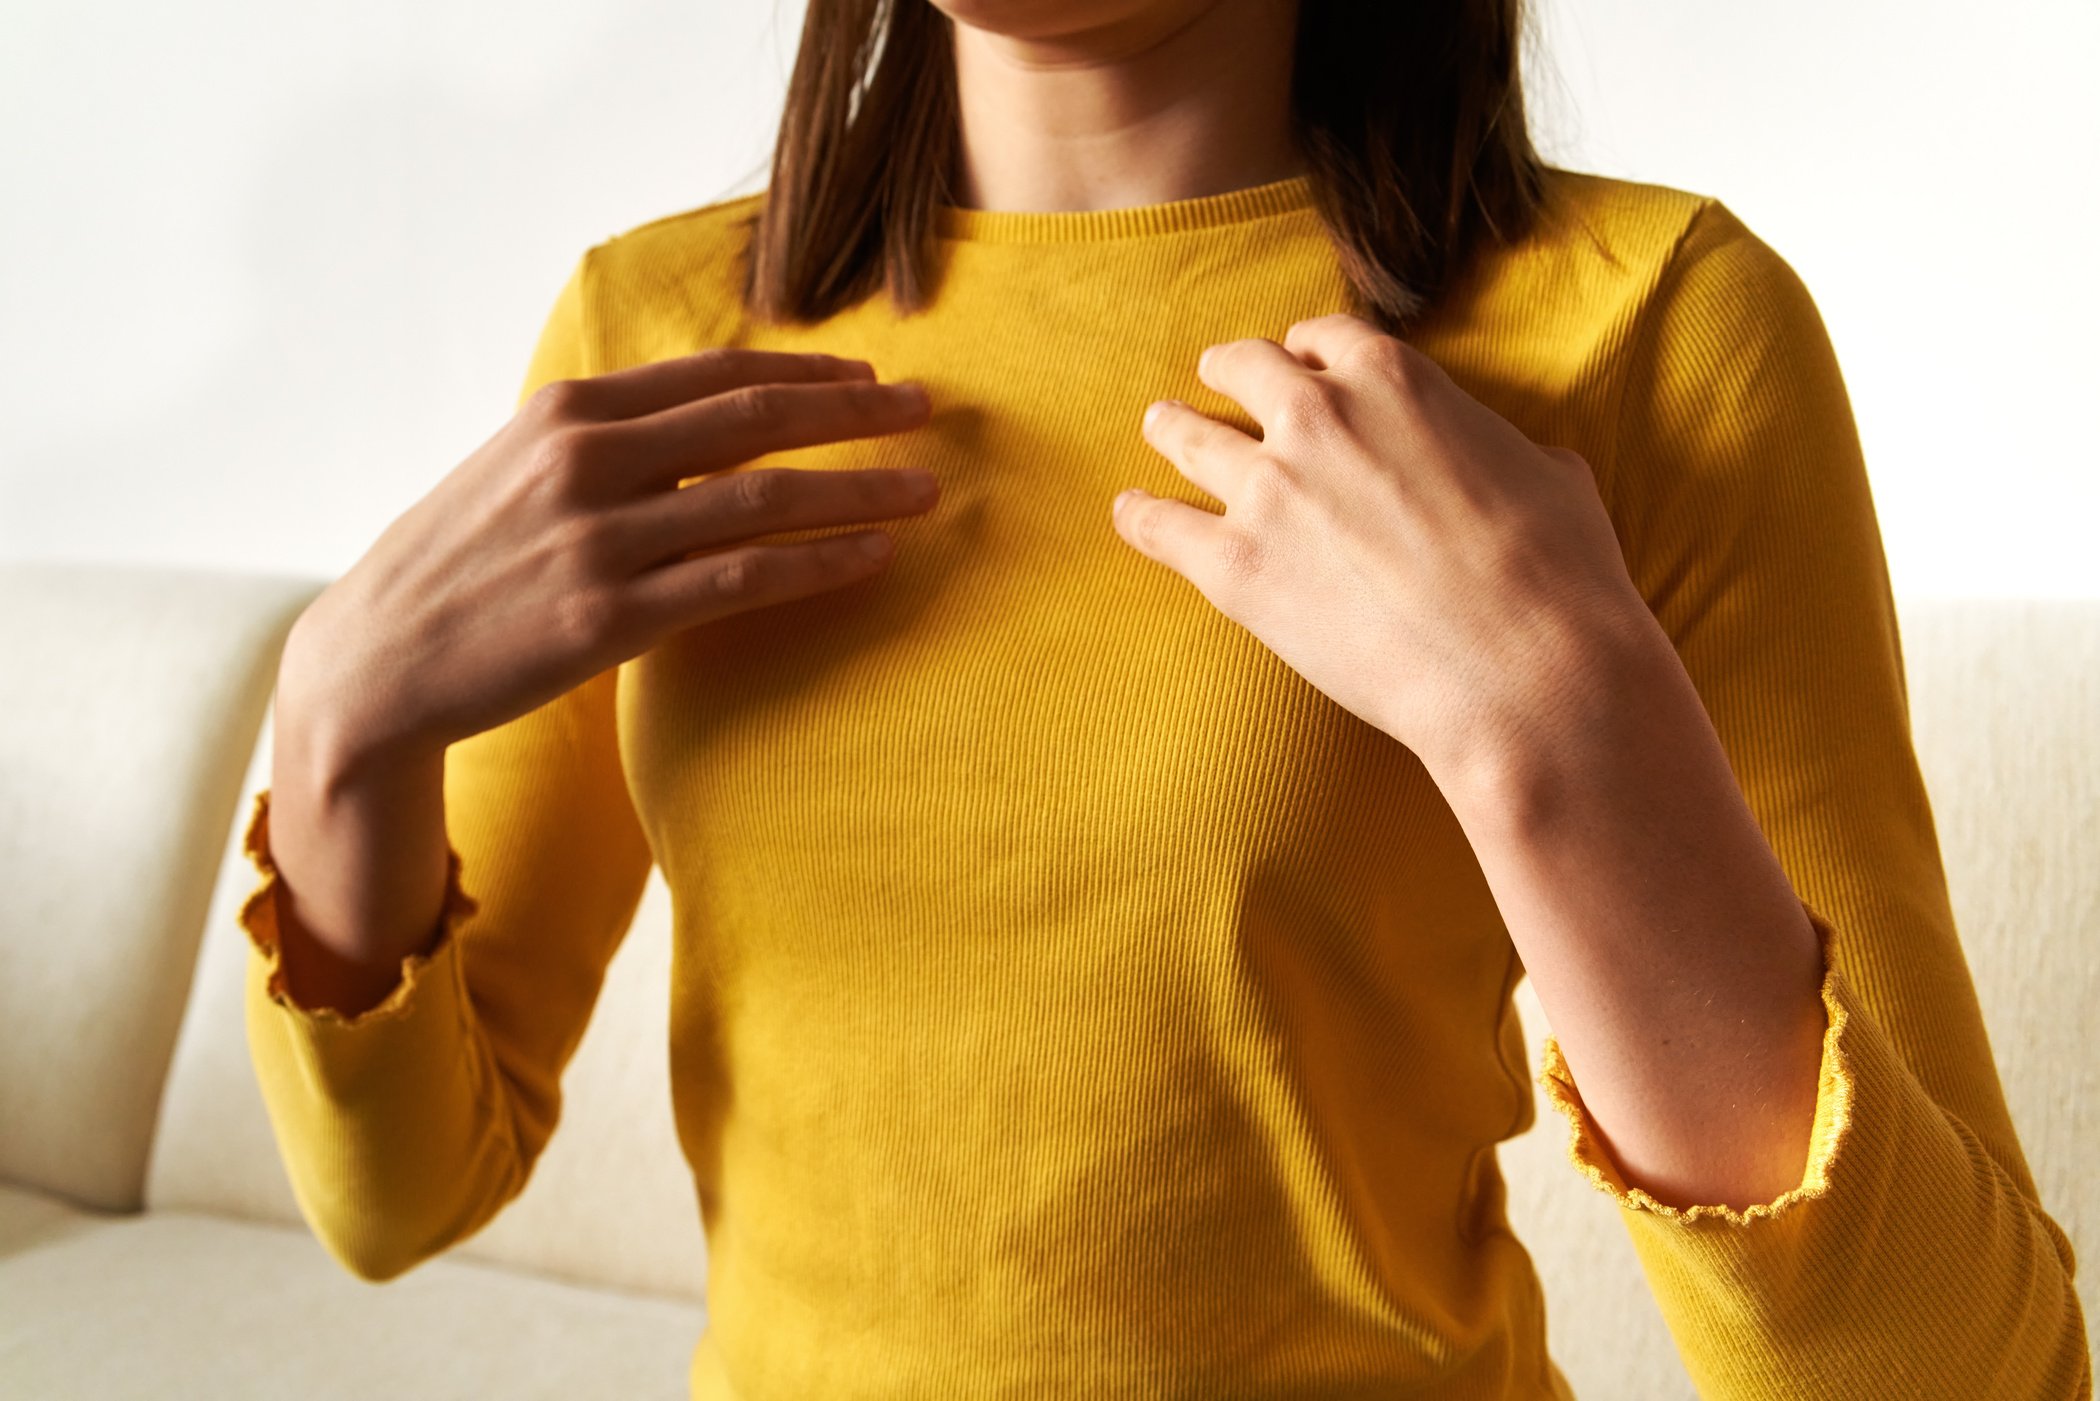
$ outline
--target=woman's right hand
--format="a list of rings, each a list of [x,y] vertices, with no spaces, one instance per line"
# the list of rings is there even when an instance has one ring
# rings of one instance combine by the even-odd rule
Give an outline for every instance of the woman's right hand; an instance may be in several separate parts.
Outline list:
[[[762,467],[678,485],[789,448],[904,431],[926,423],[930,406],[918,386],[878,383],[867,363],[822,355],[723,347],[583,379],[549,381],[532,394],[507,424],[382,533],[362,558],[312,602],[287,637],[278,680],[280,709],[295,707],[309,744],[322,745],[338,778],[368,762],[434,757],[450,744],[519,716],[685,627],[837,587],[879,571],[891,551],[888,533],[875,529],[798,542],[757,542],[758,535],[922,514],[937,501],[937,485],[924,469],[808,470]]]

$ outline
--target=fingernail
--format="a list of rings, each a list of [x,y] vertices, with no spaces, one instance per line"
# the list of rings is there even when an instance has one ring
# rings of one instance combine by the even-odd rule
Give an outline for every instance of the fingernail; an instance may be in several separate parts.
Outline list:
[[[1154,401],[1146,410],[1143,416],[1143,427],[1148,430],[1154,427],[1159,417],[1165,410],[1167,401]]]

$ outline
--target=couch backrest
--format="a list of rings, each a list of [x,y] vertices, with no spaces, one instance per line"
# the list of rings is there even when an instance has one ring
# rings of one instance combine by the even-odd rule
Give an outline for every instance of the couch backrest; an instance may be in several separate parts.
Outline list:
[[[2089,1113],[2099,1075],[2083,1050],[2082,1021],[2100,988],[2095,956],[2100,914],[2100,602],[1913,601],[1901,605],[1915,736],[1935,804],[1957,913],[2017,1125],[2049,1207],[2084,1252],[2100,1205]],[[523,1195],[457,1253],[589,1282],[697,1297],[703,1289],[704,1244],[672,1124],[667,1061],[670,901],[654,874],[635,923],[612,965],[597,1009],[565,1081],[564,1118]],[[228,805],[218,805],[225,851],[147,1186],[148,1203],[299,1222],[248,1065],[240,1001],[246,945],[231,913],[253,883]],[[1613,1207],[1566,1164],[1562,1121],[1541,1102],[1538,1128],[1503,1149],[1512,1221],[1547,1283],[1554,1353],[1581,1395],[1657,1398],[1692,1396]],[[1544,1025],[1527,984],[1518,994],[1536,1067]],[[251,794],[268,775],[266,727],[241,788]]]
[[[138,1210],[156,1112],[245,763],[266,708],[284,635],[321,584],[309,579],[151,567],[17,562],[0,566],[0,1178],[109,1211]]]

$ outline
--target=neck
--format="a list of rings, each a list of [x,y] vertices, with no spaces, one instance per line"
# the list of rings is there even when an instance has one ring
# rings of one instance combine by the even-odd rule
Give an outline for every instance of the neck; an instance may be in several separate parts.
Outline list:
[[[1183,0],[1120,19],[1056,32],[1000,33],[953,20],[961,138],[959,203],[968,208],[1032,212],[1111,209],[1197,197],[1284,179],[1306,169],[1290,135],[1290,86],[1297,0]]]

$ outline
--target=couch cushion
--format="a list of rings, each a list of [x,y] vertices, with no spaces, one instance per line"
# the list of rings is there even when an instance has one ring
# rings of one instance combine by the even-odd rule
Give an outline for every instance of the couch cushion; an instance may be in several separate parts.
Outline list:
[[[53,562],[0,565],[0,569],[0,826],[0,1137],[0,1178],[57,1192],[88,1205],[125,1212],[139,1207],[150,1135],[228,821],[268,698],[283,637],[320,584],[314,580],[181,569]]]
[[[69,1202],[37,1190],[0,1184],[0,1258],[27,1247],[91,1229],[113,1218],[108,1214],[86,1211]]]
[[[451,1255],[555,1275],[575,1282],[679,1296],[698,1302],[704,1297],[706,1252],[692,1180],[677,1139],[668,1084],[670,898],[660,872],[652,872],[633,924],[607,973],[591,1022],[564,1076],[563,1118],[523,1193]],[[249,944],[233,916],[257,878],[239,847],[244,810],[228,820],[204,943],[166,1089],[144,1197],[151,1210],[184,1209],[303,1226],[259,1092],[247,1044],[242,999]],[[251,793],[267,782],[273,725],[265,718],[243,791]]]
[[[125,1396],[298,1397],[305,1401],[365,1401],[374,1396],[547,1398],[614,1397],[684,1401],[692,1350],[704,1326],[704,1312],[689,1302],[587,1289],[450,1260],[430,1261],[381,1287],[345,1275],[313,1239],[299,1231],[183,1213],[157,1212],[85,1224],[0,1257],[0,1373],[8,1394],[63,1401]]]

